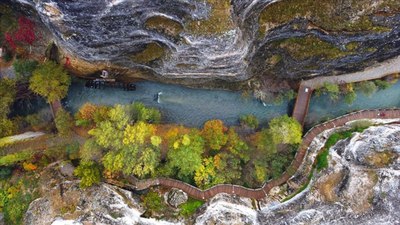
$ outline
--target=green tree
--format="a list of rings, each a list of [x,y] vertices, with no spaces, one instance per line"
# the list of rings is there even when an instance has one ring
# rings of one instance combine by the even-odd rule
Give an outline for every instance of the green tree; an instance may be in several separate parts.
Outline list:
[[[17,80],[22,81],[22,82],[29,81],[29,79],[33,72],[36,68],[38,64],[38,62],[34,60],[30,60],[18,59],[13,62],[13,67],[16,74]]]
[[[302,139],[302,128],[301,126],[295,118],[289,117],[286,115],[272,119],[269,124],[269,128],[272,139],[275,144],[297,144],[301,143]]]
[[[16,132],[17,128],[14,122],[11,120],[7,118],[1,118],[0,116],[0,138],[3,137],[12,135]]]
[[[159,110],[155,108],[147,107],[142,103],[140,102],[135,102],[131,107],[132,115],[132,119],[135,121],[141,121],[151,123],[159,123],[161,120],[161,114]]]
[[[80,158],[84,161],[94,161],[99,162],[102,157],[102,150],[101,148],[96,142],[93,138],[86,140],[84,144],[80,149],[79,154],[80,154]]]
[[[101,170],[99,166],[93,161],[81,161],[80,165],[74,170],[74,175],[79,177],[81,179],[80,183],[80,187],[82,188],[86,188],[99,183],[101,179]]]
[[[374,82],[372,81],[363,81],[358,83],[357,84],[357,89],[358,89],[365,95],[369,97],[373,95],[377,90],[378,89]]]
[[[339,98],[340,90],[338,85],[336,84],[325,82],[323,85],[323,92],[329,95],[330,99],[333,101],[337,101]]]
[[[249,160],[249,156],[250,150],[248,146],[239,136],[235,131],[234,128],[230,127],[228,131],[228,137],[227,142],[225,146],[226,150],[230,151],[229,152],[245,162],[247,162]]]
[[[22,224],[23,217],[25,213],[28,208],[31,201],[33,200],[31,195],[30,194],[26,194],[21,191],[19,191],[15,196],[9,197],[5,204],[3,209],[4,217],[6,224],[13,225],[17,225]]]
[[[16,94],[16,85],[15,81],[11,79],[3,78],[4,79],[0,79],[0,118],[6,118],[10,111],[10,107],[11,105],[14,101]]]
[[[63,109],[61,109],[56,113],[55,120],[55,124],[59,134],[65,136],[66,136],[70,135],[72,130],[73,124],[73,119],[69,112]]]
[[[259,121],[258,121],[257,117],[251,114],[249,115],[244,115],[240,117],[240,124],[243,126],[247,126],[252,129],[257,129],[259,125]]]
[[[42,96],[46,98],[49,103],[60,100],[66,96],[71,80],[70,76],[66,73],[63,67],[51,61],[49,61],[40,65],[33,71],[33,75],[30,79],[30,88],[33,92]]]
[[[226,128],[221,120],[210,120],[205,123],[203,129],[201,133],[202,136],[205,140],[208,147],[213,150],[220,150],[226,143],[228,138],[226,132],[228,129]]]
[[[349,105],[350,105],[354,102],[357,97],[357,94],[353,91],[346,93],[345,97],[344,98],[345,103]]]
[[[202,155],[204,152],[204,141],[202,137],[198,134],[192,130],[192,134],[188,134],[182,135],[173,143],[168,152],[167,159],[168,159],[167,163],[170,168],[174,168],[176,172],[178,170],[177,176],[182,179],[187,179],[188,177],[192,178],[194,173],[202,164]]]

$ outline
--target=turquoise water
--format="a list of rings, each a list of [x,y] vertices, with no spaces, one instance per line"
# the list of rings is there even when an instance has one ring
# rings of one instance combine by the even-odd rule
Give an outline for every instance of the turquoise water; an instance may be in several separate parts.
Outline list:
[[[142,102],[148,106],[157,107],[162,113],[164,123],[175,123],[195,127],[201,127],[205,121],[212,119],[221,119],[228,125],[236,125],[240,116],[247,114],[253,114],[258,117],[263,126],[274,117],[286,114],[291,114],[292,104],[287,101],[280,105],[276,105],[272,104],[264,106],[261,102],[253,98],[243,98],[240,92],[213,90],[193,89],[175,85],[165,84],[146,81],[137,83],[137,90],[129,92],[114,88],[96,89],[89,89],[84,86],[84,81],[74,81],[70,88],[68,96],[64,103],[68,110],[76,112],[83,103],[88,102],[96,104],[114,105],[115,104],[129,104],[136,101]],[[306,119],[306,128],[325,120],[345,114],[349,112],[364,109],[400,107],[400,82],[398,82],[390,88],[385,90],[380,90],[370,97],[358,92],[357,98],[352,105],[348,105],[341,99],[336,102],[332,102],[328,96],[313,96],[310,104],[309,113]],[[156,95],[161,92],[162,93],[158,99]]]
[[[370,97],[365,96],[362,92],[357,92],[357,97],[353,104],[349,105],[344,102],[343,98],[336,102],[331,101],[328,96],[324,95],[319,97],[314,95],[311,100],[308,115],[306,119],[306,127],[309,127],[318,123],[324,120],[334,118],[347,113],[354,111],[365,109],[389,108],[396,107],[400,107],[400,82],[398,82],[391,87],[387,89],[378,91]]]
[[[76,112],[83,103],[88,102],[96,104],[114,105],[115,104],[128,104],[137,101],[142,102],[146,105],[158,108],[162,113],[162,119],[164,123],[175,123],[195,127],[201,127],[205,121],[212,119],[222,119],[226,125],[234,125],[238,124],[238,120],[241,115],[252,114],[259,118],[260,122],[265,125],[268,121],[277,116],[289,113],[288,101],[278,106],[273,104],[265,106],[259,101],[253,98],[244,98],[240,92],[236,92],[215,90],[193,89],[175,85],[165,84],[145,81],[143,82],[138,82],[136,91],[129,92],[114,88],[96,89],[90,89],[85,87],[83,81],[75,81],[70,88],[68,96],[64,103],[69,111]],[[156,94],[162,92],[158,100]]]

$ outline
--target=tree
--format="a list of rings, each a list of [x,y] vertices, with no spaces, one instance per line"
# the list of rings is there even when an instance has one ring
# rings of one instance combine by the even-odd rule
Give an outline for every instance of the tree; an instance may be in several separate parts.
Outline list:
[[[244,115],[240,117],[240,124],[243,126],[247,126],[252,129],[257,129],[259,125],[259,121],[258,121],[257,117],[251,114],[249,115]]]
[[[247,162],[249,159],[249,148],[247,144],[242,140],[240,139],[239,135],[235,132],[234,128],[229,128],[227,136],[228,136],[226,145],[225,146],[226,150],[227,150],[234,155],[245,162]]]
[[[302,128],[301,126],[295,118],[289,117],[286,115],[272,119],[269,124],[269,128],[272,139],[275,144],[297,144],[301,143],[302,139]]]
[[[14,101],[16,94],[16,85],[15,81],[11,79],[3,78],[4,79],[0,79],[0,118],[6,118],[10,111],[10,107],[11,105]]]
[[[79,177],[81,179],[80,183],[80,187],[82,188],[86,188],[99,183],[101,179],[101,172],[100,168],[95,162],[91,161],[81,161],[80,165],[74,170],[74,175]]]
[[[182,179],[187,179],[188,177],[192,178],[195,171],[201,166],[202,162],[202,155],[204,152],[204,141],[202,137],[194,131],[191,133],[182,135],[173,143],[168,152],[167,159],[168,159],[167,164],[170,168],[174,168],[178,171],[177,176]]]
[[[205,123],[202,131],[201,134],[204,138],[206,142],[208,147],[213,150],[220,150],[222,146],[224,146],[225,145],[227,141],[227,137],[226,132],[228,129],[226,128],[221,120],[210,120]]]
[[[327,94],[328,94],[331,100],[333,101],[337,101],[339,99],[339,95],[340,91],[339,86],[336,84],[325,82],[323,85],[323,91]]]
[[[117,105],[107,111],[107,115],[103,121],[97,123],[95,128],[87,132],[91,135],[95,137],[96,143],[102,147],[107,148],[121,149],[123,145],[122,141],[124,136],[124,131],[129,121],[129,117],[126,112],[125,107],[121,105]]]
[[[36,68],[38,64],[38,62],[33,60],[28,60],[18,59],[14,61],[13,66],[14,69],[16,74],[17,80],[25,82],[28,81],[33,72]]]
[[[153,175],[159,162],[160,153],[159,146],[161,143],[161,138],[155,135],[155,129],[154,125],[143,123],[145,122],[138,122],[132,126],[128,125],[125,129],[123,137],[123,144],[122,148],[113,150],[107,153],[103,159],[103,162],[106,169],[112,172],[122,172],[127,175],[135,175],[139,177],[144,177],[148,175]]]
[[[63,109],[61,109],[56,113],[55,120],[55,124],[59,134],[64,136],[68,136],[71,132],[73,125],[73,119],[69,113]]]
[[[42,96],[46,98],[49,103],[60,100],[66,96],[69,86],[71,82],[71,79],[61,66],[51,61],[48,61],[43,64],[39,65],[33,72],[33,74],[30,80],[30,88],[33,92]]]
[[[84,144],[80,149],[79,154],[80,154],[80,158],[84,161],[94,161],[99,162],[102,157],[102,150],[101,148],[96,142],[93,138],[86,140]]]
[[[76,113],[76,118],[80,120],[84,120],[93,121],[93,119],[97,109],[97,106],[91,103],[84,103],[80,108],[77,114]]]
[[[132,114],[132,119],[135,121],[141,121],[151,123],[159,123],[161,120],[161,114],[159,110],[155,108],[147,107],[142,103],[138,102],[136,102],[131,106]]]
[[[369,97],[373,95],[377,90],[378,89],[374,82],[372,81],[363,81],[358,83],[357,88],[365,95]]]
[[[349,106],[350,105],[354,102],[357,97],[357,94],[353,91],[346,93],[344,98],[345,104],[346,102]]]

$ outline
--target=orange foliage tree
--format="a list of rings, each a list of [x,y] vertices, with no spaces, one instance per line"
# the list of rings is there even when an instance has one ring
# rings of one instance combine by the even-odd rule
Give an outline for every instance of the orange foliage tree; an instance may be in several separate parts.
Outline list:
[[[201,133],[202,136],[206,141],[208,147],[213,150],[219,150],[226,144],[228,139],[228,135],[226,133],[228,130],[228,128],[224,126],[223,122],[220,120],[210,120],[205,123],[203,129]]]

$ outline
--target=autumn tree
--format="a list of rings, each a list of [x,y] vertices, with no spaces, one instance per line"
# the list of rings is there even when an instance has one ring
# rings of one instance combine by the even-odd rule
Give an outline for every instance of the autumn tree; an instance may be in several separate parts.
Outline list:
[[[116,105],[108,111],[105,120],[100,122],[96,124],[96,127],[88,132],[91,135],[95,137],[96,143],[100,146],[104,148],[109,148],[120,149],[124,146],[122,142],[124,135],[124,131],[129,121],[129,116],[127,115],[125,107],[121,105]]]
[[[96,142],[93,138],[89,138],[91,139],[87,139],[79,151],[80,158],[84,161],[94,161],[99,162],[102,157],[102,150],[101,148]]]
[[[55,101],[60,100],[66,96],[71,80],[70,76],[66,72],[61,66],[51,61],[49,61],[40,65],[33,71],[33,75],[30,79],[30,88],[33,92],[42,96],[46,98],[49,103],[51,103]]]
[[[202,162],[202,155],[204,152],[204,139],[195,131],[193,131],[189,134],[185,134],[180,136],[172,145],[168,152],[167,159],[167,164],[170,168],[174,168],[174,171],[177,171],[177,175],[180,179],[187,180],[192,178],[196,170],[201,166]]]
[[[226,128],[221,120],[210,120],[205,123],[203,129],[201,133],[202,136],[205,140],[208,147],[213,150],[219,150],[226,144],[228,137],[226,133],[228,129]]]
[[[286,115],[275,118],[273,119],[272,119],[269,124],[269,128],[270,134],[274,143],[277,144],[281,143],[282,144],[297,144],[301,143],[302,139],[302,128],[301,126],[296,119],[293,118]]]
[[[131,105],[131,115],[133,120],[136,121],[141,121],[151,123],[159,123],[161,120],[161,114],[159,110],[155,108],[150,107],[146,107],[143,103],[139,102],[135,102],[135,103]]]
[[[155,129],[154,125],[143,123],[145,122],[139,122],[135,124],[127,126],[124,132],[122,149],[112,150],[105,155],[103,159],[103,163],[106,169],[112,172],[121,172],[127,175],[131,175],[132,174],[142,178],[149,175],[153,175],[159,162],[160,152],[159,147],[161,143],[161,138],[155,135]]]

